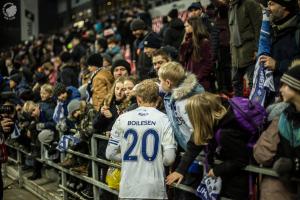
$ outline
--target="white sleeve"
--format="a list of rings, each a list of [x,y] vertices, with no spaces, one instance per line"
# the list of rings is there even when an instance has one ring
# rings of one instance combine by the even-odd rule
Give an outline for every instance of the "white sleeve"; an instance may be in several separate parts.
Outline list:
[[[110,160],[120,162],[122,161],[121,156],[121,154],[119,148],[117,148],[113,145],[108,144],[106,150],[106,158]]]
[[[162,140],[163,158],[163,162],[165,166],[169,166],[170,165],[175,161],[177,144],[175,138],[175,137],[170,123],[168,119],[167,121],[165,124],[165,125],[162,136]]]
[[[117,161],[121,161],[120,148],[120,141],[123,131],[121,127],[121,122],[120,117],[119,117],[114,124],[112,128],[110,139],[109,139],[107,148],[106,149],[106,158],[112,160]]]
[[[176,149],[172,148],[174,149],[165,149],[163,152],[163,162],[164,166],[170,166],[174,163],[176,156]]]

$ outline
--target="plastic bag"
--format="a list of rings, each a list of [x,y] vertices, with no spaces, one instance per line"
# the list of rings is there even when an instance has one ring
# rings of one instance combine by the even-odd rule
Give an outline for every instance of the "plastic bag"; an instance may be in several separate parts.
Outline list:
[[[109,167],[106,178],[106,182],[111,189],[119,190],[119,186],[121,178],[121,170],[117,168],[113,167]]]

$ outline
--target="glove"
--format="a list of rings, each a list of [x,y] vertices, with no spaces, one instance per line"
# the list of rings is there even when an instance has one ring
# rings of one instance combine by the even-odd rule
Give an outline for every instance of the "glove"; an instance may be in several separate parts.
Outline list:
[[[41,130],[45,129],[45,124],[43,123],[37,123],[36,126],[36,130],[39,131],[43,131]]]
[[[56,128],[59,132],[66,132],[68,129],[66,122],[66,120],[61,120],[57,123]]]

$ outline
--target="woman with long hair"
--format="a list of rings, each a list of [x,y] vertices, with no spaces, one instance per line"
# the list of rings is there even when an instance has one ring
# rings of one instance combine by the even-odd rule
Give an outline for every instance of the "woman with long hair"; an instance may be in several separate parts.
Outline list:
[[[212,56],[211,45],[208,32],[200,17],[191,17],[185,24],[185,35],[182,43],[180,47],[179,58],[180,61],[185,68],[196,75],[199,82],[205,89],[209,91],[213,88],[211,79],[213,70],[213,61]]]
[[[190,165],[202,150],[205,149],[207,157],[207,163],[209,167],[208,176],[215,177],[221,177],[222,181],[222,185],[221,196],[232,199],[248,199],[249,193],[248,189],[249,179],[249,174],[242,169],[249,163],[249,152],[247,148],[247,142],[251,134],[245,134],[239,123],[236,119],[228,100],[222,98],[214,94],[205,92],[193,96],[189,99],[186,106],[186,110],[193,128],[193,133],[190,140],[187,145],[187,150],[183,156],[180,163],[175,171],[167,177],[167,184],[171,184],[176,181],[179,183],[181,182]],[[219,164],[213,163],[214,157],[215,157],[223,162]],[[219,131],[220,139],[217,141],[215,134]]]

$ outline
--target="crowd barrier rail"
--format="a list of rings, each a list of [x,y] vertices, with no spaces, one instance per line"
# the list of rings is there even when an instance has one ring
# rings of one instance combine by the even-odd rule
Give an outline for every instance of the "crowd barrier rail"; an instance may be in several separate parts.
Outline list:
[[[64,168],[52,161],[48,159],[46,159],[45,155],[46,150],[44,145],[41,143],[41,158],[35,158],[36,160],[57,170],[61,173],[61,183],[57,186],[63,190],[63,200],[67,200],[69,194],[79,199],[86,199],[78,193],[77,193],[67,188],[66,184],[67,182],[67,174],[81,180],[92,185],[93,187],[93,194],[95,200],[100,200],[100,190],[105,190],[117,196],[119,192],[108,187],[108,185],[98,180],[99,175],[99,171],[98,164],[100,163],[109,166],[118,168],[122,167],[120,165],[97,157],[97,146],[98,140],[108,140],[109,138],[103,135],[94,134],[91,138],[91,143],[90,141],[91,149],[91,155],[85,154],[68,149],[66,152],[86,159],[90,160],[92,164],[92,177],[87,176],[78,174],[74,172],[69,169]],[[31,155],[27,152],[18,146],[7,144],[8,147],[15,150],[17,155],[15,159],[9,156],[9,161],[15,163],[17,166],[17,180],[21,188],[23,184],[22,161],[22,154],[29,156]],[[249,165],[244,168],[245,172],[246,171],[258,174],[259,175],[266,175],[274,177],[278,177],[278,175],[275,171],[271,169],[253,165]],[[186,192],[195,193],[195,189],[186,185],[180,184],[173,184],[172,187],[173,187]],[[65,156],[65,153],[60,153],[61,160],[63,160]],[[300,183],[300,180],[296,179],[294,180]],[[230,200],[223,197],[222,200]],[[219,160],[215,162],[220,162]]]

